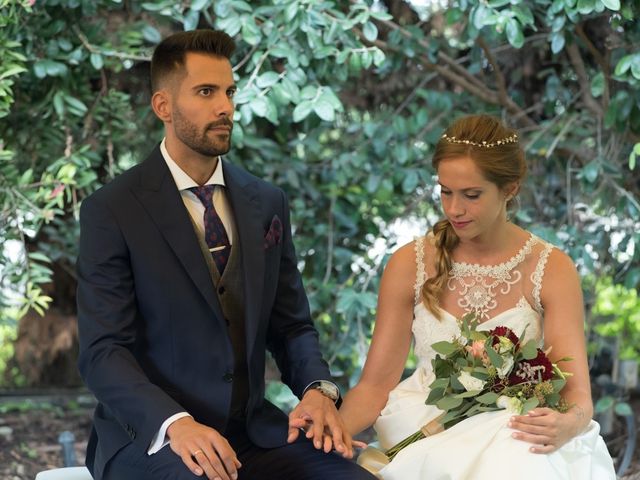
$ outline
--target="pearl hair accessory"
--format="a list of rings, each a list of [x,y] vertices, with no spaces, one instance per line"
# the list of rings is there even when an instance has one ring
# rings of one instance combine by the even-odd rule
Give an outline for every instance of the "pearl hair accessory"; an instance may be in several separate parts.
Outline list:
[[[506,144],[513,144],[518,142],[518,135],[514,134],[510,136],[490,143],[485,141],[481,142],[475,142],[468,140],[463,139],[459,139],[454,136],[450,136],[445,133],[441,138],[449,143],[462,144],[485,148],[490,148]]]

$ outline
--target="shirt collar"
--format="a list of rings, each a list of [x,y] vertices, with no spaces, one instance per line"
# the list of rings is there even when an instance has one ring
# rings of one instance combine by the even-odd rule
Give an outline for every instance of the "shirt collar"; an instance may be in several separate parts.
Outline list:
[[[186,172],[184,172],[172,158],[168,152],[165,145],[166,139],[165,137],[160,144],[160,149],[163,157],[169,169],[178,189],[180,191],[199,186]],[[216,168],[210,178],[205,183],[205,185],[217,185],[226,186],[224,176],[221,157],[219,156]]]

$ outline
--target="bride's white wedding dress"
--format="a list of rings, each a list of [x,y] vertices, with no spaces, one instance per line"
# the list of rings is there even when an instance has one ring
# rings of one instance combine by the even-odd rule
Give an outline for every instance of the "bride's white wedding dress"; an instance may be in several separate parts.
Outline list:
[[[527,339],[536,338],[541,344],[543,315],[540,297],[545,266],[552,246],[532,235],[519,252],[507,262],[492,266],[486,266],[454,263],[445,299],[441,304],[454,306],[456,316],[443,310],[440,321],[419,302],[419,291],[426,278],[424,263],[424,236],[415,242],[418,273],[416,281],[416,303],[412,328],[415,342],[414,351],[418,361],[416,371],[393,390],[374,427],[382,449],[388,449],[440,415],[440,410],[424,403],[429,391],[428,385],[435,379],[430,361],[436,356],[431,346],[434,342],[451,339],[460,333],[457,317],[466,312],[474,312],[485,320],[479,328],[488,330],[498,326],[507,326],[520,336],[525,329]],[[585,431],[551,454],[536,454],[529,451],[530,443],[512,438],[513,430],[506,426],[511,415],[507,410],[479,414],[463,421],[447,430],[414,443],[400,451],[392,462],[378,473],[384,480],[495,480],[516,478],[520,480],[615,480],[613,461],[599,432],[599,425],[593,420]]]

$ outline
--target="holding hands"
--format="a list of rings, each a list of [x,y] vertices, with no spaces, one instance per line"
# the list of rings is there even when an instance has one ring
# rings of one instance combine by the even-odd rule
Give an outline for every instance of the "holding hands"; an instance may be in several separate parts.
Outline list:
[[[334,401],[324,395],[320,391],[312,389],[307,392],[299,403],[289,414],[289,431],[287,442],[292,443],[297,439],[301,431],[305,431],[305,437],[313,441],[314,447],[328,453],[334,449],[346,458],[353,458],[353,446],[361,448],[367,446],[361,442],[352,440],[351,436],[347,431],[341,417],[338,413]]]

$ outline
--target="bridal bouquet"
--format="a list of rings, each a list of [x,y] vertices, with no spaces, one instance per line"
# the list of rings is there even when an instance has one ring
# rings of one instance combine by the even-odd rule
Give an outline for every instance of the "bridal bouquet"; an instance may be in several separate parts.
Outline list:
[[[432,363],[436,379],[430,384],[430,392],[425,403],[437,406],[443,413],[436,419],[385,452],[390,461],[403,448],[416,441],[444,430],[467,418],[483,412],[506,409],[516,414],[523,414],[537,407],[546,407],[565,412],[569,407],[562,399],[559,392],[564,387],[568,373],[562,371],[547,356],[550,349],[545,352],[537,347],[535,339],[524,343],[524,331],[520,337],[507,327],[500,326],[488,331],[477,330],[479,323],[472,313],[460,319],[461,335],[451,341],[440,341],[431,346],[438,353]],[[557,362],[570,360],[565,357]]]

